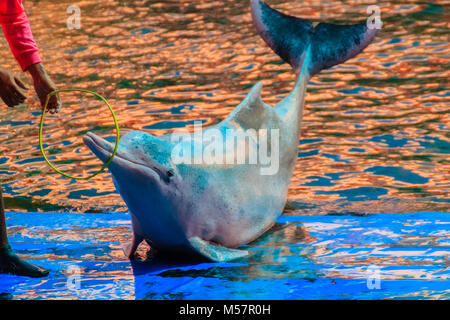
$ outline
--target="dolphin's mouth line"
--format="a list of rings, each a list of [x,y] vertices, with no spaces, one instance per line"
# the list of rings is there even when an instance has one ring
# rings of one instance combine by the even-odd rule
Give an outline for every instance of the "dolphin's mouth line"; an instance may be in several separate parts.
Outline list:
[[[126,158],[117,151],[114,157],[120,158],[120,159],[133,164],[147,168],[158,174],[158,176],[162,177],[162,171],[158,168],[155,166],[151,166]],[[85,138],[88,138],[90,142],[91,142],[99,149],[108,154],[108,158],[112,156],[112,151],[103,146],[102,144],[97,141],[97,136],[96,136],[89,132],[89,133],[85,135]]]

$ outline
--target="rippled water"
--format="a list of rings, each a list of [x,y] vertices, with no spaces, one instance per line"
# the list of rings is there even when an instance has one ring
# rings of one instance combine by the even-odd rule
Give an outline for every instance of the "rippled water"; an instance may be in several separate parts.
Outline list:
[[[249,260],[248,267],[209,265],[188,270],[168,271],[164,267],[158,276],[132,277],[129,263],[121,254],[117,243],[101,249],[82,248],[70,242],[110,242],[130,235],[121,225],[127,217],[112,218],[114,231],[108,230],[106,214],[62,227],[48,225],[59,220],[53,215],[39,227],[28,226],[23,217],[14,225],[14,214],[9,221],[18,252],[24,254],[34,251],[21,242],[39,238],[43,247],[30,254],[50,261],[47,266],[57,274],[50,282],[38,282],[18,293],[18,297],[70,297],[52,286],[62,288],[66,280],[59,271],[75,261],[83,261],[84,274],[93,289],[97,288],[100,275],[105,275],[106,289],[120,288],[112,279],[125,286],[124,292],[99,291],[100,297],[154,297],[195,297],[196,280],[206,277],[225,290],[214,295],[223,297],[246,288],[234,287],[236,282],[220,282],[243,273],[260,279],[253,293],[268,289],[266,278],[283,277],[278,284],[286,290],[286,296],[275,292],[266,297],[289,297],[288,291],[308,288],[310,278],[327,282],[328,278],[355,279],[368,263],[384,264],[384,279],[437,280],[448,267],[448,230],[447,226],[419,229],[415,216],[400,215],[396,224],[392,215],[377,215],[370,230],[370,216],[362,224],[357,216],[369,213],[400,213],[424,211],[450,212],[450,170],[449,35],[448,28],[450,1],[392,1],[379,3],[384,26],[373,44],[354,59],[316,75],[309,83],[302,134],[299,143],[297,166],[291,183],[283,222],[293,224],[278,237],[276,232],[251,245],[256,252]],[[203,120],[206,126],[223,120],[246,95],[253,84],[263,80],[263,100],[273,105],[291,90],[295,79],[289,67],[267,48],[254,29],[249,12],[249,1],[57,1],[25,1],[35,37],[48,70],[59,87],[78,87],[96,91],[106,96],[117,114],[122,134],[131,130],[146,130],[159,136],[181,127],[193,128],[193,120]],[[108,172],[88,181],[73,181],[56,174],[45,164],[38,147],[39,104],[30,92],[27,104],[14,109],[0,105],[0,179],[8,211],[126,212],[127,208],[114,188]],[[82,143],[82,134],[92,130],[113,141],[115,135],[112,120],[105,106],[90,97],[67,93],[63,98],[64,108],[60,115],[47,117],[45,135],[46,150],[58,167],[84,176],[100,167],[100,163]],[[269,4],[287,13],[311,19],[342,23],[362,21],[367,17],[365,4],[361,1],[298,1],[270,0]],[[404,296],[448,297],[448,282],[433,282],[419,290],[387,291],[383,294],[365,293],[355,297],[381,297]],[[66,27],[67,7],[75,3],[81,7],[81,30],[71,30]],[[318,297],[341,297],[349,287],[358,291],[360,287],[350,281],[339,282],[340,287],[317,290]],[[0,37],[0,64],[19,72],[4,39]],[[418,217],[427,224],[437,221],[448,224],[444,216],[423,213]],[[300,235],[293,228],[300,214],[304,225]],[[45,283],[41,296],[26,290]],[[258,253],[258,246],[267,247],[267,240],[272,251]],[[46,241],[60,241],[47,250]],[[180,280],[189,279],[190,286],[181,284]],[[325,221],[319,215],[331,215]],[[433,258],[421,257],[425,252]]]
[[[319,74],[310,81],[297,165],[290,189],[288,209],[305,212],[351,211],[362,212],[401,212],[419,210],[448,210],[450,187],[449,96],[448,75],[449,65],[448,0],[437,3],[392,1],[380,3],[384,26],[376,41],[356,58]],[[81,30],[71,30],[66,27],[67,8],[73,1],[26,1],[26,6],[43,59],[58,86],[87,88],[105,95],[114,107],[123,133],[132,130],[145,130],[160,135],[180,127],[192,127],[194,119],[204,120],[207,126],[223,119],[244,98],[250,87],[258,81],[264,80],[263,99],[273,105],[291,90],[294,78],[288,66],[269,50],[256,33],[251,21],[248,1],[96,1],[77,2],[81,9]],[[115,191],[108,173],[89,181],[72,181],[58,175],[47,167],[38,149],[38,131],[39,111],[36,99],[30,94],[29,104],[13,110],[5,107],[0,108],[0,180],[3,186],[8,208],[12,210],[76,211],[87,212],[127,210]],[[82,143],[81,138],[86,131],[92,130],[114,138],[113,124],[106,108],[89,96],[63,95],[65,109],[61,115],[47,118],[46,149],[60,167],[82,175],[99,167],[99,162]],[[269,1],[271,5],[287,13],[313,19],[348,23],[366,19],[366,5],[356,1]],[[2,38],[0,64],[19,71]]]

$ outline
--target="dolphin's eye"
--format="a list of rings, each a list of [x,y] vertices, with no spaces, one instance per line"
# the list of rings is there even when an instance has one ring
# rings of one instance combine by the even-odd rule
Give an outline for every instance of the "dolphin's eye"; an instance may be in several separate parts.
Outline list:
[[[167,172],[167,175],[170,177],[174,176],[174,174],[175,174],[173,169],[169,169]]]

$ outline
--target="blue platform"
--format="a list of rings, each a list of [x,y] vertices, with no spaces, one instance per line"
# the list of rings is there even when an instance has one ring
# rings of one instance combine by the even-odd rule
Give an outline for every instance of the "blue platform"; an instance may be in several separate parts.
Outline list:
[[[122,254],[121,243],[130,239],[131,232],[129,216],[124,213],[99,214],[51,213],[6,213],[11,243],[16,252],[32,262],[50,269],[48,278],[34,279],[0,274],[0,297],[14,299],[382,299],[386,298],[417,299],[450,299],[450,213],[422,212],[400,214],[377,214],[361,216],[341,215],[281,216],[272,230],[246,247],[250,252],[249,256],[230,263],[184,262],[146,257],[147,249],[141,246],[140,250],[141,260],[131,262]]]

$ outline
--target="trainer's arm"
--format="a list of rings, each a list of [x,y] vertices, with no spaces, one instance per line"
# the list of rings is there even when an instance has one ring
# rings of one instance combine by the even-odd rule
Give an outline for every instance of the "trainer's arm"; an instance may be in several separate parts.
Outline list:
[[[34,87],[42,105],[44,104],[48,94],[57,88],[48,75],[43,65],[39,55],[38,48],[35,42],[32,34],[30,25],[21,0],[2,0],[0,3],[0,24],[14,56],[23,70],[29,72],[33,79]],[[59,97],[53,96],[49,103],[48,110],[55,113],[60,107]]]
[[[40,100],[42,106],[44,106],[46,99],[48,94],[58,89],[57,88],[48,75],[42,63],[38,63],[32,65],[27,68],[27,70],[30,74],[32,76],[35,90]],[[61,106],[60,100],[58,95],[51,97],[48,105],[47,109],[50,113],[54,113],[59,111]]]

